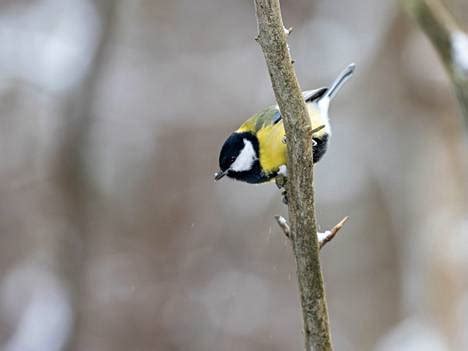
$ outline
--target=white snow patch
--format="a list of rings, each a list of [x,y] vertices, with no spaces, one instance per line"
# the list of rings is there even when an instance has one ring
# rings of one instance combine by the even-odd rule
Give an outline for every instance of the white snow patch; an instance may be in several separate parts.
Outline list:
[[[73,88],[85,75],[97,48],[101,33],[101,23],[96,11],[94,3],[89,0],[76,1],[62,0],[31,1],[27,6],[11,6],[11,10],[7,10],[0,12],[0,39],[2,50],[2,54],[0,58],[0,70],[2,78],[13,79],[17,78],[37,84],[42,88],[58,92]]]
[[[278,174],[280,174],[287,177],[288,173],[287,166],[285,165],[281,165],[279,168]]]
[[[415,350],[434,351],[448,351],[449,349],[442,334],[431,324],[429,322],[414,317],[403,321],[380,339],[374,349],[376,351],[411,351]]]
[[[461,70],[463,74],[468,74],[468,35],[461,31],[457,31],[452,34],[451,43],[452,41],[452,58],[457,68]]]
[[[329,236],[330,236],[331,232],[332,231],[326,231],[322,233],[318,232],[317,234],[318,242],[321,243]]]
[[[282,225],[286,225],[287,223],[286,219],[284,217],[280,216],[278,218],[278,222]]]
[[[2,351],[40,351],[44,350],[53,351],[63,350],[72,331],[73,313],[69,292],[66,287],[57,276],[44,269],[29,265],[16,267],[5,276],[0,287],[0,304],[12,321],[17,321],[14,331],[1,347]]]

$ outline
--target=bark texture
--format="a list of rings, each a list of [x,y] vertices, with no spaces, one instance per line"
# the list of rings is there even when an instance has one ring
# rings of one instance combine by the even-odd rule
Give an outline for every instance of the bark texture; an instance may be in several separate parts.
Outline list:
[[[319,258],[319,246],[317,238],[317,230],[314,207],[313,170],[313,159],[311,137],[311,125],[295,72],[287,43],[287,36],[289,32],[284,27],[281,15],[279,0],[254,0],[258,25],[258,35],[256,39],[262,48],[265,57],[273,88],[283,119],[286,132],[288,151],[288,181],[287,185],[290,232],[297,268],[297,273],[304,324],[305,350],[332,350],[331,338],[325,293]]]

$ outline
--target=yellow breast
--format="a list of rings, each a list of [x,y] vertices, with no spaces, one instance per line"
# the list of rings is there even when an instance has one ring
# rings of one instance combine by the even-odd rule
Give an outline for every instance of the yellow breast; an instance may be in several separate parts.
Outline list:
[[[270,125],[263,128],[258,131],[257,136],[259,143],[259,158],[260,164],[264,172],[268,174],[277,171],[281,165],[285,165],[287,162],[287,148],[284,139],[285,133],[283,123],[281,122],[274,125]]]

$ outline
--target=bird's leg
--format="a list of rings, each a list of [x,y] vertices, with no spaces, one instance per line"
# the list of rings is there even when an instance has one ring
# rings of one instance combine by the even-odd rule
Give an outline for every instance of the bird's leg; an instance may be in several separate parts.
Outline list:
[[[287,192],[286,188],[287,180],[287,175],[286,166],[281,166],[278,174],[275,178],[275,183],[277,187],[281,190],[282,196],[282,201],[286,206],[288,203]]]
[[[282,192],[282,200],[283,204],[288,205],[288,200],[287,193],[286,189],[283,189]]]
[[[275,183],[279,190],[280,189],[284,189],[287,183],[287,176],[286,176],[282,174],[278,174],[275,178]]]

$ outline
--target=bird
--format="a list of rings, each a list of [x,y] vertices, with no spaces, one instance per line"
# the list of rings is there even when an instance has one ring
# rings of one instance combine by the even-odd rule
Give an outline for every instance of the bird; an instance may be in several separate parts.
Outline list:
[[[226,176],[232,179],[252,184],[258,184],[272,181],[280,175],[287,176],[287,142],[281,114],[278,105],[272,105],[265,108],[248,119],[235,131],[227,138],[222,146],[219,156],[219,171],[215,173],[214,178],[217,181]],[[348,79],[353,75],[356,64],[352,63],[342,71],[329,87],[322,87],[317,89],[304,91],[302,95],[305,101],[313,132],[312,136],[313,158],[314,163],[320,161],[326,152],[331,134],[331,129],[328,113],[330,102]]]

